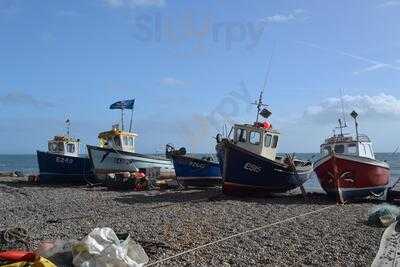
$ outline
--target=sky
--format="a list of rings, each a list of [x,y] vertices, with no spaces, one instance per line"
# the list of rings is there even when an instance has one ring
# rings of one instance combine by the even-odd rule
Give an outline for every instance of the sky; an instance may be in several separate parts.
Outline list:
[[[342,102],[349,127],[345,132],[354,133],[353,121],[348,115],[353,109],[359,113],[360,132],[370,135],[378,152],[393,152],[400,143],[400,26],[400,0],[343,1],[295,0],[270,1],[240,0],[235,1],[117,0],[55,1],[48,0],[0,0],[0,154],[33,154],[37,150],[47,150],[47,139],[65,132],[65,120],[70,118],[72,134],[86,144],[97,144],[97,133],[107,130],[120,119],[120,112],[107,109],[114,101],[136,98],[136,104],[133,116],[133,127],[138,136],[135,149],[140,153],[162,152],[166,143],[173,143],[176,147],[185,146],[189,152],[214,152],[215,135],[235,123],[252,123],[256,116],[256,108],[252,104],[264,90],[264,101],[274,111],[270,122],[283,134],[278,148],[283,152],[317,152],[321,143],[331,134],[341,113]]]

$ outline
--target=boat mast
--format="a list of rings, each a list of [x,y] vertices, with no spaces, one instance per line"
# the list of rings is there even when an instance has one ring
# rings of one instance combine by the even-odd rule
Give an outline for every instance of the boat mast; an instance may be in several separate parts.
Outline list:
[[[67,136],[68,138],[70,135],[70,121],[68,118],[65,123],[66,124]]]
[[[356,135],[357,142],[359,143],[359,136],[358,123],[357,119],[358,117],[358,113],[355,111],[353,111],[350,115],[352,116],[355,121]]]
[[[261,109],[264,105],[262,102],[263,92],[262,90],[260,93],[260,95],[258,101],[257,101],[253,104],[256,104],[257,108],[256,124],[257,123],[258,123],[260,113]]]

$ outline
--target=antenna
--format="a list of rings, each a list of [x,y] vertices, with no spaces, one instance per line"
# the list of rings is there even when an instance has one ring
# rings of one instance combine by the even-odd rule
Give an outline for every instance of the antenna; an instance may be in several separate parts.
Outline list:
[[[263,117],[267,118],[273,113],[267,109],[263,109],[262,112],[261,111],[261,108],[269,106],[262,102],[263,94],[266,88],[269,76],[271,69],[272,61],[274,53],[275,47],[275,43],[269,60],[267,72],[264,81],[263,86],[261,89],[260,95],[258,101],[254,102],[253,104],[257,106],[257,110],[256,123],[258,123],[260,112],[261,112]]]

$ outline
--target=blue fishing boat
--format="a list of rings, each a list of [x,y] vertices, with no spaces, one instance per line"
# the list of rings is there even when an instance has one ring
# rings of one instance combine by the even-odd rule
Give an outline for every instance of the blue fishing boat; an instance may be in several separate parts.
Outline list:
[[[79,156],[80,140],[74,138],[69,135],[69,125],[68,128],[67,135],[58,135],[48,141],[48,152],[37,151],[37,157],[39,168],[39,183],[44,184],[67,183],[67,184],[80,183],[85,183],[93,179],[92,166],[88,158]],[[68,126],[69,124],[69,120],[67,120]]]
[[[173,146],[167,144],[166,149],[166,156],[172,160],[174,167],[176,175],[177,182],[181,185],[185,187],[210,187],[218,185],[221,185],[222,181],[220,165],[217,161],[214,161],[212,157],[197,158],[186,155],[186,149],[182,148],[176,151]]]
[[[227,194],[260,193],[279,193],[286,192],[301,186],[310,178],[313,171],[313,166],[312,162],[295,159],[293,155],[287,155],[283,157],[277,156],[277,150],[280,134],[269,122],[259,122],[258,118],[260,114],[267,119],[272,113],[266,108],[260,109],[265,106],[262,102],[262,92],[257,103],[257,121],[253,124],[235,124],[232,131],[234,135],[233,140],[228,137],[224,138],[220,135],[217,136],[217,154],[223,169],[222,173],[223,179],[223,191]]]

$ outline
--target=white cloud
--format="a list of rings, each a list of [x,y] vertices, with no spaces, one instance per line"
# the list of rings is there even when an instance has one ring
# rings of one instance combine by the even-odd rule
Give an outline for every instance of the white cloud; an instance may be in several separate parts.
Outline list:
[[[305,10],[301,9],[297,9],[285,14],[276,14],[262,19],[263,22],[270,23],[285,23],[291,21],[305,18],[304,16]]]
[[[374,65],[372,69],[372,70],[377,69],[384,67],[385,67],[392,70],[400,71],[400,67],[396,66],[392,64],[388,64],[380,61],[378,61],[368,58],[354,54],[339,50],[327,48],[320,46],[320,45],[308,42],[300,41],[296,41],[296,43],[300,44],[316,49],[327,52],[335,53],[357,60],[369,63]]]
[[[367,72],[369,72],[381,69],[387,67],[389,67],[389,65],[384,63],[377,63],[379,64],[375,64],[371,66],[370,66],[358,71],[355,71],[354,74],[359,74]]]
[[[366,95],[347,95],[343,96],[343,101],[346,117],[352,110],[356,110],[363,118],[367,120],[372,118],[386,120],[389,118],[400,118],[400,99],[388,94],[382,93],[381,94],[372,96]],[[341,108],[341,98],[327,98],[317,105],[309,106],[304,113],[303,119],[306,119],[310,121],[326,124],[331,124],[336,122],[338,115],[342,113]]]
[[[184,85],[186,84],[182,81],[171,77],[166,77],[162,79],[160,83],[161,83],[161,85],[173,87],[179,87]]]
[[[383,8],[387,7],[391,7],[400,6],[400,1],[396,0],[389,0],[391,1],[387,1],[380,4],[379,7],[383,7]]]
[[[142,7],[151,7],[149,6],[161,7],[165,5],[165,0],[103,0],[107,5],[114,8],[121,7],[127,7],[131,8]]]

